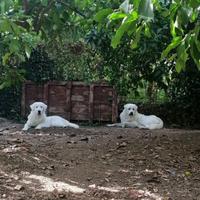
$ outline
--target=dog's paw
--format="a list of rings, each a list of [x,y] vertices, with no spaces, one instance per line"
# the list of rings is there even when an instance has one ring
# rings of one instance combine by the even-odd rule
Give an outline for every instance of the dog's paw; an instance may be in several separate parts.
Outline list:
[[[73,127],[73,128],[78,129],[79,127],[80,126],[75,124]]]
[[[105,126],[110,127],[112,127],[116,125],[114,124],[108,124]]]
[[[42,128],[43,127],[38,126],[34,128],[38,130]]]

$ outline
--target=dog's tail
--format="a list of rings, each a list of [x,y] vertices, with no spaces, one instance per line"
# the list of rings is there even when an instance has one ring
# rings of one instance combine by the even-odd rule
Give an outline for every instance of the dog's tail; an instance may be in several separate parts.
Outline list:
[[[68,122],[67,125],[69,127],[77,129],[79,128],[79,125],[78,125],[74,123]]]
[[[123,127],[123,124],[121,123],[115,123],[113,124],[108,124],[105,126],[110,127]]]

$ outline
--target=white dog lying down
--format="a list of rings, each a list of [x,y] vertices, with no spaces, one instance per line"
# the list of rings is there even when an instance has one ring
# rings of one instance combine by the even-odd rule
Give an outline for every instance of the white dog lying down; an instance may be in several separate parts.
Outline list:
[[[134,128],[136,127],[140,128],[153,129],[159,129],[163,128],[163,122],[161,119],[154,115],[149,115],[149,116],[141,114],[136,110],[138,109],[137,105],[128,103],[130,104],[128,104],[124,105],[124,108],[120,115],[120,117],[121,123],[112,124],[108,124],[108,126],[113,127],[111,126],[126,127]]]
[[[28,119],[22,130],[26,131],[27,130],[32,127],[35,127],[35,129],[38,129],[52,127],[66,127],[79,128],[79,126],[77,124],[71,123],[65,119],[61,117],[57,116],[51,116],[47,117],[46,114],[47,105],[41,102],[36,102],[31,105],[30,104],[31,112],[28,116]]]

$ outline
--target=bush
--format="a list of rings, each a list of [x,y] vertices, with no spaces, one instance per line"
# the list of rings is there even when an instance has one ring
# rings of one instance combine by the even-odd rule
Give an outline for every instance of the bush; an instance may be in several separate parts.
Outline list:
[[[26,72],[25,77],[26,80],[30,80],[38,84],[44,83],[50,80],[58,80],[62,79],[62,73],[56,66],[54,60],[51,59],[43,46],[40,46],[32,52],[29,60],[28,60],[22,64],[22,68],[25,69]]]
[[[10,88],[7,88],[0,90],[0,116],[10,119],[20,120],[18,119],[20,119],[21,99],[21,87],[19,86],[14,87],[14,86]]]

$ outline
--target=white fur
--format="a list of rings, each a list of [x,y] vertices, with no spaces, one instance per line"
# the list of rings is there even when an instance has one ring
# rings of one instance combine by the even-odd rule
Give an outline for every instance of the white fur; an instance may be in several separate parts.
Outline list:
[[[128,104],[124,105],[124,108],[120,115],[120,117],[121,123],[111,124],[107,126],[112,126],[129,127],[134,128],[134,127],[150,129],[159,129],[163,128],[163,121],[158,117],[154,115],[148,115],[141,114],[137,111],[138,109],[137,105],[128,103],[130,104]]]
[[[65,119],[59,116],[51,116],[47,117],[46,114],[47,105],[41,102],[36,102],[31,105],[30,104],[31,111],[29,115],[28,114],[28,119],[23,129],[25,131],[32,127],[35,127],[35,129],[38,129],[52,127],[66,127],[79,128],[79,126],[77,124],[71,123]]]

